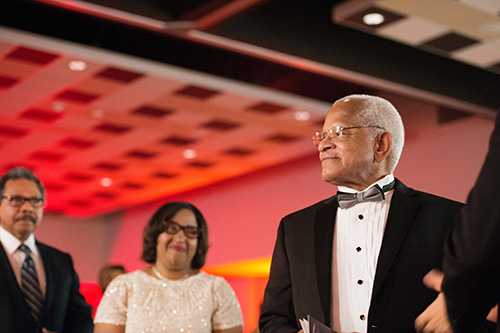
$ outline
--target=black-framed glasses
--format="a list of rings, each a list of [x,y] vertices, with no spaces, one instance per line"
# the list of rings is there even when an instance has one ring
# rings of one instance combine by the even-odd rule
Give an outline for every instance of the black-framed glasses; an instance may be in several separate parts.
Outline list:
[[[39,197],[26,197],[18,195],[14,195],[10,196],[2,196],[1,198],[7,200],[9,204],[13,207],[19,207],[23,205],[27,201],[29,202],[32,207],[36,209],[42,207],[44,203],[43,199]]]
[[[326,138],[333,139],[342,137],[344,135],[344,131],[353,129],[364,128],[378,128],[382,130],[386,130],[382,127],[377,125],[368,125],[366,126],[353,126],[349,127],[333,126],[326,131],[324,132],[317,132],[313,135],[312,140],[315,146],[319,146],[320,142],[324,140]]]
[[[186,237],[186,238],[193,239],[197,239],[201,232],[201,228],[190,226],[182,226],[175,222],[170,220],[167,220],[163,222],[164,230],[167,234],[173,235],[177,234],[181,229]]]

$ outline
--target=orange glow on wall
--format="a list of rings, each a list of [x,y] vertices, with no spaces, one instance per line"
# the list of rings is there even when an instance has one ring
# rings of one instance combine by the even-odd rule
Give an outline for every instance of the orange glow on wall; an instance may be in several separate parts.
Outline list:
[[[258,258],[229,263],[222,264],[213,266],[205,269],[206,272],[211,274],[218,275],[226,277],[234,277],[255,278],[268,277],[270,269],[271,257],[264,257],[262,258]]]
[[[204,269],[208,273],[225,277],[233,287],[241,303],[244,322],[244,332],[249,333],[254,331],[258,324],[265,286],[266,286],[270,269],[271,257],[256,258],[212,266]]]

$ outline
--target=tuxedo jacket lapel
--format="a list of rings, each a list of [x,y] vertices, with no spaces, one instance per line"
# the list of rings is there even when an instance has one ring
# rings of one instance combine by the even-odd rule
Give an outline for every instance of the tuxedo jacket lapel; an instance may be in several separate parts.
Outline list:
[[[329,325],[330,318],[331,281],[332,249],[333,251],[333,236],[337,207],[337,203],[336,196],[335,196],[327,200],[325,206],[318,210],[315,221],[315,240],[314,244],[316,273],[318,289],[320,292],[319,296],[321,305],[323,318],[315,318]]]
[[[420,200],[413,197],[415,191],[407,187],[398,180],[396,180],[395,191],[393,195],[385,229],[382,243],[378,259],[373,290],[372,299],[376,297],[377,293],[380,289],[390,269],[393,262],[397,255],[414,220],[414,217]]]

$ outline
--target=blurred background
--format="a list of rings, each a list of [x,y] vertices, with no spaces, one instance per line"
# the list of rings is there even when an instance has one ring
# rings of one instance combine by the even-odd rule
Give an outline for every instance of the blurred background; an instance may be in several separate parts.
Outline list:
[[[140,261],[142,229],[153,212],[166,201],[181,200],[192,202],[205,214],[210,230],[210,249],[205,270],[226,277],[237,293],[245,317],[245,333],[255,329],[279,220],[284,215],[335,194],[337,188],[322,182],[316,150],[309,137],[322,128],[324,115],[335,100],[351,93],[375,94],[389,99],[402,114],[406,129],[406,145],[395,175],[409,186],[464,202],[484,159],[494,116],[500,107],[500,3],[495,0],[369,0],[354,1],[244,0],[195,0],[191,1],[133,0],[11,0],[0,3],[0,168],[2,173],[17,165],[33,170],[47,187],[48,206],[36,238],[71,253],[82,282],[96,283],[98,270],[107,263],[122,264],[129,271],[146,266]]]

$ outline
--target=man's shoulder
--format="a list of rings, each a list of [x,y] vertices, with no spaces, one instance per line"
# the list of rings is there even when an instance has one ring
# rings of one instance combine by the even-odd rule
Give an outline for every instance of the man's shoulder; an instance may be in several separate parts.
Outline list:
[[[446,205],[460,207],[464,205],[464,204],[458,201],[424,191],[414,189],[407,186],[399,180],[397,180],[396,185],[396,191],[402,193],[411,197],[417,198],[424,203]]]
[[[36,244],[36,245],[40,251],[46,255],[51,256],[63,257],[67,257],[70,256],[69,254],[58,249],[54,247],[38,241],[37,239]]]

